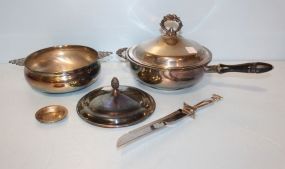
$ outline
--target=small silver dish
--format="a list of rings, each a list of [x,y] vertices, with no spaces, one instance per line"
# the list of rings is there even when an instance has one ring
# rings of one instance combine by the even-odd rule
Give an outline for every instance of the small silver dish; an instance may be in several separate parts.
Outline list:
[[[53,123],[59,121],[63,119],[67,116],[68,112],[68,111],[64,106],[58,105],[49,105],[51,106],[47,106],[40,109],[36,112],[35,117],[39,122],[44,123]]]

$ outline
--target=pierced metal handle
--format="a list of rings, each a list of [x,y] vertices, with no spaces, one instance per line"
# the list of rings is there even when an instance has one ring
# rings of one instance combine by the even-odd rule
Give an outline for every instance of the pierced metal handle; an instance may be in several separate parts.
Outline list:
[[[121,48],[117,50],[116,53],[118,56],[124,59],[127,59],[127,55],[126,57],[127,53],[126,53],[128,48]]]
[[[27,58],[22,58],[18,59],[10,60],[9,63],[14,64],[20,66],[24,66],[25,62],[25,59]]]
[[[195,118],[195,112],[198,111],[196,110],[200,108],[208,105],[218,101],[222,99],[222,97],[216,94],[213,94],[211,98],[204,100],[198,103],[193,106],[189,105],[186,103],[184,103],[184,107],[183,107],[182,111],[193,118]]]
[[[178,33],[181,29],[183,25],[182,22],[179,17],[174,14],[169,14],[165,16],[164,16],[160,24],[161,27],[164,31],[167,36],[172,37],[177,35],[177,31]],[[165,26],[165,23],[169,21],[173,21],[177,23],[178,25],[178,27],[176,28],[172,27],[168,28]]]
[[[110,55],[114,53],[113,52],[103,51],[98,51],[98,58],[101,59]]]

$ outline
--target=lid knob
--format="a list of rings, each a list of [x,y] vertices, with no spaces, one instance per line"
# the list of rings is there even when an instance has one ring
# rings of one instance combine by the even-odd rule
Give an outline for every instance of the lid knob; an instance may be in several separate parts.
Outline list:
[[[117,77],[113,77],[112,82],[111,80],[111,85],[113,89],[113,93],[112,91],[113,96],[117,96],[119,93],[119,89],[118,91],[119,85],[119,81]]]
[[[180,31],[183,25],[182,22],[179,17],[174,14],[169,14],[165,16],[164,16],[160,24],[160,25],[162,29],[165,33],[166,36],[171,37],[176,37],[177,33],[178,32]],[[179,25],[175,28],[172,26],[168,28],[166,27],[165,23],[169,21],[172,21],[177,23]]]

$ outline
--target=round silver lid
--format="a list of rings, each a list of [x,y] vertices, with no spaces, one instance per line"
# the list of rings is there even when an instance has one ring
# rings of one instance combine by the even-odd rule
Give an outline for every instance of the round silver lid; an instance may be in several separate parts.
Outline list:
[[[153,98],[147,93],[139,89],[133,87],[127,86],[120,86],[117,78],[112,78],[111,86],[103,87],[99,88],[92,91],[81,98],[77,105],[77,111],[79,116],[84,120],[89,123],[97,126],[110,128],[121,127],[129,126],[137,123],[145,119],[151,115],[155,109],[155,102]]]

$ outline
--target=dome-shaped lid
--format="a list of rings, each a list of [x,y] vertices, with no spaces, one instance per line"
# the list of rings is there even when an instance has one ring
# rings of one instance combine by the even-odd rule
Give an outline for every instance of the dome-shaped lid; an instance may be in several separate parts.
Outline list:
[[[155,107],[155,103],[153,99],[150,95],[143,91],[139,89],[133,87],[125,86],[119,86],[119,82],[117,78],[113,78],[110,86],[97,89],[91,92],[86,95],[78,102],[77,109],[79,116],[84,120],[92,124],[102,127],[107,127],[111,128],[116,127],[122,127],[132,125],[137,123],[143,120],[149,116],[154,111]]]
[[[192,40],[188,40],[177,34],[183,26],[179,17],[173,14],[169,14],[164,17],[160,24],[164,34],[159,37],[154,39],[135,46],[129,49],[127,53],[129,60],[145,66],[166,69],[188,68],[190,67],[194,68],[202,66],[210,62],[211,60],[211,54],[209,50],[198,43]],[[167,27],[166,24],[173,24]],[[174,23],[179,26],[175,27]]]

